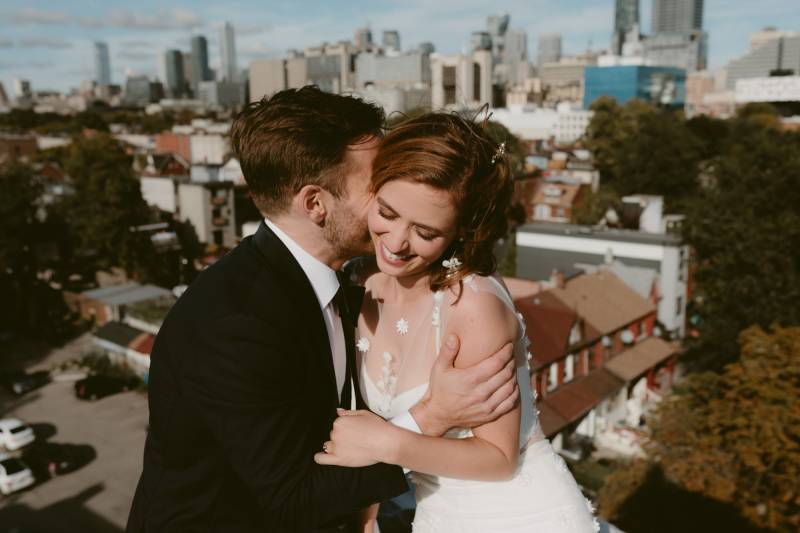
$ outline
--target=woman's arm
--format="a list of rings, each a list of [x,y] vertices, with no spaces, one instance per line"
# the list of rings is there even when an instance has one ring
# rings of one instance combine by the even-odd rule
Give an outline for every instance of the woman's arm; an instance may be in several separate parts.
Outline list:
[[[519,423],[520,409],[518,405],[508,413],[491,422],[473,429],[474,437],[463,439],[437,438],[417,434],[397,428],[368,412],[344,412],[334,424],[327,456],[319,453],[317,460],[323,464],[338,464],[346,466],[355,466],[375,461],[398,464],[415,471],[454,478],[476,480],[501,480],[510,478],[516,469],[519,452]],[[508,342],[515,340],[517,333],[517,322],[512,312],[491,293],[465,291],[450,320],[450,329],[464,341],[455,365],[461,368],[473,365]]]

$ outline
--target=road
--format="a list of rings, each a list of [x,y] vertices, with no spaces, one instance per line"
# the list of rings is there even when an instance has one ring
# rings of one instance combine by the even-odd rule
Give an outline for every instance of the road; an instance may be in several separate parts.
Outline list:
[[[92,402],[78,400],[73,393],[73,383],[55,381],[20,398],[15,398],[4,392],[0,399],[0,417],[14,416],[32,425],[40,438],[59,443],[88,444],[95,448],[96,458],[87,465],[76,471],[35,485],[29,489],[0,499],[0,532],[10,527],[27,527],[45,533],[67,533],[80,532],[117,533],[123,531],[141,468],[148,413],[146,395],[140,392],[126,392]],[[88,350],[91,337],[84,335],[61,348],[38,351],[27,370],[49,369]]]

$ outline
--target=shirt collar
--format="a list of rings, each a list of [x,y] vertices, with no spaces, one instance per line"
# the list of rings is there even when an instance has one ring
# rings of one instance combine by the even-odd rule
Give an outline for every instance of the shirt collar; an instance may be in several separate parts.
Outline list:
[[[335,271],[309,253],[304,249],[269,219],[265,217],[264,222],[269,228],[288,249],[300,266],[309,280],[322,308],[326,307],[334,297],[339,288],[339,282]]]

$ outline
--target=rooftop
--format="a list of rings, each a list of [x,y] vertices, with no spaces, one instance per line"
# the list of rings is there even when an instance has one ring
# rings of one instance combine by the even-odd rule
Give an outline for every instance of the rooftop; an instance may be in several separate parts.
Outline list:
[[[610,240],[622,242],[668,246],[682,246],[682,240],[679,235],[671,234],[659,234],[633,230],[611,228],[596,226],[541,222],[523,225],[517,229],[519,233],[531,233],[601,240]]]
[[[612,358],[606,363],[605,368],[617,377],[626,381],[634,380],[679,351],[678,346],[667,342],[657,337],[650,337]]]
[[[585,337],[591,338],[613,332],[643,318],[647,315],[656,311],[655,304],[643,298],[616,276],[608,272],[601,271],[591,274],[584,274],[569,279],[563,288],[552,289],[552,294],[576,313],[586,326]]]

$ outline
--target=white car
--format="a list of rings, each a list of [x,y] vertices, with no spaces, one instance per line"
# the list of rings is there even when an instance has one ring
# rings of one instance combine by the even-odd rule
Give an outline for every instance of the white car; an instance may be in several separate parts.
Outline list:
[[[0,445],[3,445],[6,449],[11,451],[19,449],[35,440],[35,436],[32,428],[18,419],[12,418],[0,420]]]
[[[11,457],[6,454],[0,454],[0,492],[5,495],[21,490],[33,484],[35,479],[30,469],[24,462],[19,459]]]

